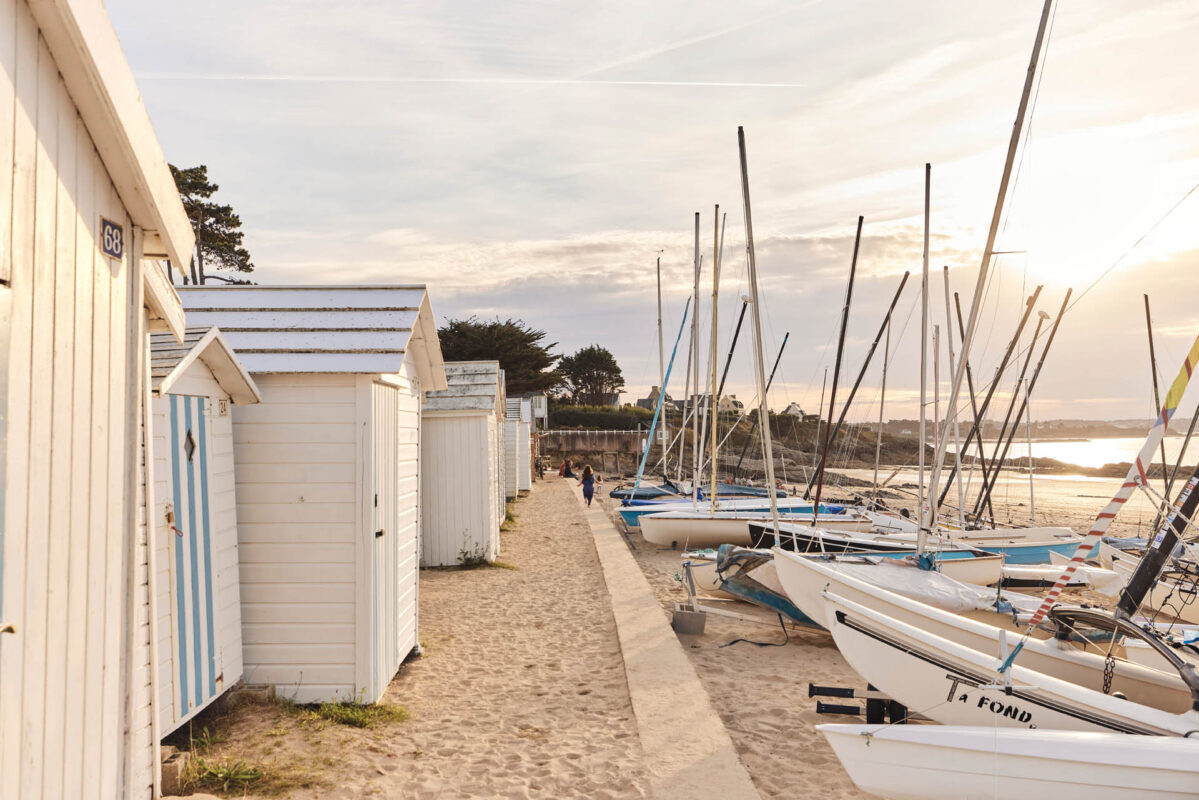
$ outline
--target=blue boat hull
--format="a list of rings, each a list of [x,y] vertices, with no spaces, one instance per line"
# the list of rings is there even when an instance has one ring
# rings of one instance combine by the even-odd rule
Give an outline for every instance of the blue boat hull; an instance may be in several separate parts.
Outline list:
[[[1065,541],[1061,543],[1047,544],[1043,543],[978,546],[988,552],[1000,554],[1005,557],[1005,563],[1024,565],[1045,564],[1052,563],[1051,552],[1070,557],[1078,548],[1078,541]]]

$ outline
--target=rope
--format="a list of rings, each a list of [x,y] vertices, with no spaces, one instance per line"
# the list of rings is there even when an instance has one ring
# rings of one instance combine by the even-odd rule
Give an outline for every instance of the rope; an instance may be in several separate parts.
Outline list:
[[[781,613],[777,615],[785,637],[783,642],[760,642],[745,638],[737,638],[725,644],[719,645],[720,648],[728,647],[743,642],[759,647],[782,647],[789,643],[789,634]]]

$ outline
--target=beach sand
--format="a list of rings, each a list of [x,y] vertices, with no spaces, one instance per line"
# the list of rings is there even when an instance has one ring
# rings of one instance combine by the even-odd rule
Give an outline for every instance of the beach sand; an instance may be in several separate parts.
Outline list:
[[[503,536],[501,559],[517,569],[426,570],[421,573],[420,628],[427,655],[405,667],[389,688],[384,700],[406,705],[413,719],[396,730],[399,749],[423,752],[387,781],[386,797],[569,797],[614,798],[647,796],[647,786],[613,617],[590,532],[573,497],[574,482],[555,479],[538,483],[530,496],[516,504],[516,523]]]
[[[510,566],[459,570],[423,570],[420,577],[420,639],[426,654],[405,663],[381,702],[408,710],[410,719],[359,730],[287,712],[270,703],[250,702],[215,720],[225,740],[202,754],[211,763],[240,759],[263,768],[273,780],[283,778],[292,788],[260,786],[260,793],[306,800],[369,797],[404,798],[635,798],[648,796],[648,785],[611,608],[591,534],[571,493],[575,483],[555,479],[536,484],[531,494],[515,503],[516,522],[502,536],[501,562]]]

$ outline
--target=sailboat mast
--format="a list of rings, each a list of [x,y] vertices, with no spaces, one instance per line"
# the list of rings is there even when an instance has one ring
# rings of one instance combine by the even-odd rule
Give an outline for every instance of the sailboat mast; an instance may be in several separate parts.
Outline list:
[[[665,380],[666,370],[665,365],[664,350],[662,304],[661,269],[660,263],[661,259],[660,254],[656,260],[657,296],[657,327],[659,351],[659,393],[664,395],[666,391]],[[665,415],[663,415],[662,428],[660,435],[663,463],[663,468],[665,471],[665,461],[670,440]]]
[[[881,449],[883,429],[887,371],[890,352],[890,317],[887,322],[882,373],[879,413],[879,422],[876,437],[876,455],[873,478],[876,505],[879,498],[878,474],[881,455]]]
[[[1035,494],[1034,467],[1031,432],[1031,382],[1026,380],[1025,385],[1025,397],[1026,413],[1025,417],[1026,443],[1028,458],[1030,501],[1030,524],[1035,525]]]
[[[1148,338],[1154,405],[1155,409],[1160,407],[1160,400],[1155,349],[1148,293],[1143,295]],[[1163,437],[1160,449],[1162,461],[1163,481],[1167,499],[1169,491],[1169,479],[1167,475],[1167,463],[1165,446]],[[1159,509],[1157,520],[1160,520],[1161,509]]]
[[[713,275],[710,360],[711,366],[711,442],[709,466],[711,475],[710,510],[714,512],[716,507],[717,487],[717,477],[716,462],[718,442],[717,417],[718,402],[717,391],[718,369],[717,349],[718,345],[718,331],[717,327],[718,315],[718,292],[719,288],[721,244],[720,207],[716,203],[714,212],[713,243]]]
[[[934,439],[939,433],[940,427],[940,326],[934,323],[932,333],[933,367],[933,406],[932,427],[934,434]]]
[[[693,296],[695,300],[695,313],[692,320],[689,372],[693,377],[693,384],[691,388],[692,406],[692,503],[698,503],[699,484],[698,465],[698,444],[700,409],[699,385],[700,381],[699,362],[699,322],[700,262],[700,212],[695,212],[694,219],[694,281]]]
[[[831,424],[835,407],[836,393],[840,373],[851,303],[862,229],[864,217],[859,216],[858,220],[850,272],[842,313],[840,332],[834,366],[834,373],[830,392],[829,419]],[[813,506],[812,525],[816,526],[823,487],[823,481],[831,440],[832,426],[827,424],[816,474],[816,492]]]
[[[694,344],[694,334],[689,337],[687,354],[685,362],[686,366],[682,405],[683,413],[680,422],[680,430],[677,438],[679,446],[676,467],[676,483],[681,482],[685,451],[686,433],[688,421],[688,407],[694,414],[694,399],[691,395],[692,348]],[[698,298],[694,294],[690,299],[698,306]]]
[[[779,516],[774,473],[772,442],[767,394],[768,389],[764,365],[760,302],[752,230],[752,221],[744,127],[738,126],[738,137],[746,236],[747,260],[750,294],[753,313],[753,333],[756,379],[759,398],[759,420],[762,434],[767,490],[773,526],[773,540],[777,547],[779,539]]]
[[[931,177],[931,163],[925,163],[924,221],[921,297],[920,370],[919,380],[920,390],[918,436],[919,440],[918,457],[918,513],[917,556],[922,555],[925,548],[929,516],[925,509],[925,473],[927,381],[929,262],[929,229]],[[936,482],[929,482],[929,494],[935,491]]]
[[[955,473],[959,475],[957,486],[959,517],[959,527],[965,531],[965,505],[963,481],[961,477],[961,452],[959,419],[955,414],[952,419],[954,442],[954,463]],[[951,313],[950,300],[949,267],[945,265],[943,269],[944,291],[944,297],[946,320],[948,364],[950,374],[954,374],[955,368],[953,321]],[[971,394],[973,403],[973,388],[971,384],[968,388]],[[931,487],[934,492],[936,487]]]
[[[1053,6],[1053,0],[1045,0],[1015,121],[1012,131],[1004,167],[985,246],[983,252],[961,353],[950,390],[947,413],[950,418],[956,418],[956,407],[964,376],[963,364],[969,356],[977,329],[982,307],[992,254],[1002,215],[1016,154],[1022,133],[1026,114],[1049,19]],[[941,464],[947,444],[947,437],[943,436],[938,439],[932,469],[931,489],[935,492],[940,480]],[[937,522],[938,505],[934,502],[930,507],[927,527],[932,528]]]

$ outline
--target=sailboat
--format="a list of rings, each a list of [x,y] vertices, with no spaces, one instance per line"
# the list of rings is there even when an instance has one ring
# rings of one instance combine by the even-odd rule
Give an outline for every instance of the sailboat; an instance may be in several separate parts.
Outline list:
[[[1175,669],[1172,674],[1068,646],[1064,650],[1057,641],[1025,640],[1022,659],[999,674],[1008,657],[1007,631],[974,623],[947,612],[900,598],[895,603],[951,629],[973,628],[972,634],[988,639],[989,649],[976,649],[829,592],[825,592],[826,621],[839,650],[856,671],[890,697],[927,717],[946,725],[975,725],[1184,736],[1199,729],[1199,670],[1161,643],[1156,636],[1131,623],[1114,624],[1116,634],[1137,638],[1149,645]],[[1058,609],[1051,617],[1065,630],[1086,624],[1103,624],[1103,615],[1083,609]],[[1042,671],[1032,668],[1030,659],[1035,656]]]
[[[1199,797],[1199,740],[1151,736],[1131,737],[1121,734],[1047,730],[1004,730],[991,727],[907,725],[885,727],[855,724],[827,724],[817,725],[855,784],[866,792],[900,800],[992,800],[999,797],[1027,800],[1061,800],[1065,797],[1084,797],[1088,800],[1176,800]]]

